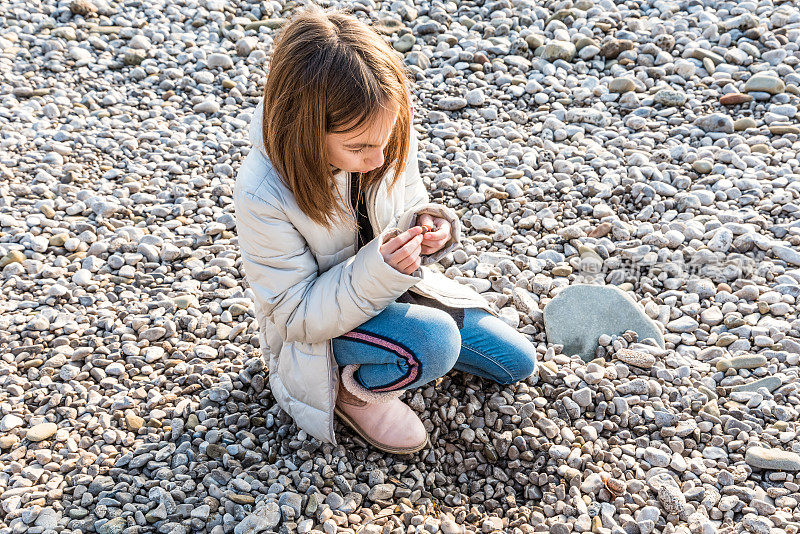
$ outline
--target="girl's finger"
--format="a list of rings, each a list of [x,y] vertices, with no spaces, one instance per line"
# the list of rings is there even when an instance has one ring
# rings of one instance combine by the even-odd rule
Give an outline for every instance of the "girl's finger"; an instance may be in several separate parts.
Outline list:
[[[418,227],[413,227],[386,241],[383,246],[386,247],[385,252],[387,254],[391,254],[395,252],[410,241],[415,236],[421,235],[422,230]]]
[[[421,244],[422,240],[420,236],[415,236],[399,249],[393,253],[392,257],[397,260],[401,260],[416,253],[416,255],[421,248]]]
[[[397,269],[404,272],[408,271],[409,269],[416,260],[412,257],[410,257],[405,259],[397,264]]]
[[[427,214],[422,214],[417,218],[416,223],[417,226],[426,225],[430,227],[434,225],[433,217],[431,215]]]
[[[420,254],[414,254],[406,258],[401,262],[404,268],[408,268],[415,263],[421,261],[421,257]]]
[[[429,249],[433,249],[437,250],[443,247],[447,243],[448,239],[447,237],[443,239],[429,241],[427,240],[423,241],[423,246]]]
[[[432,254],[438,251],[439,250],[441,250],[441,248],[436,248],[430,247],[432,248],[425,249],[421,251],[421,255],[424,256]]]
[[[396,265],[396,269],[407,273],[415,269],[411,267],[415,262],[419,261],[419,256],[414,257],[410,257],[406,258],[397,264]]]
[[[450,231],[450,227],[449,223],[445,222],[440,222],[441,226],[437,230],[425,233],[424,238],[426,242],[437,241],[448,238],[449,237]]]
[[[430,247],[444,245],[450,238],[450,234],[449,232],[443,235],[439,235],[438,232],[434,234],[425,234],[422,236],[423,242]]]

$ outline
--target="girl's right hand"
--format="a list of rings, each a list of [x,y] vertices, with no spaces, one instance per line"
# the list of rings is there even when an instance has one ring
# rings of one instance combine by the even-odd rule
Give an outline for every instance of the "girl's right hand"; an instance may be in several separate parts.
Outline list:
[[[402,273],[409,275],[415,271],[420,265],[420,261],[421,245],[423,240],[422,235],[422,228],[418,226],[414,226],[402,233],[382,244],[379,249],[386,263]]]

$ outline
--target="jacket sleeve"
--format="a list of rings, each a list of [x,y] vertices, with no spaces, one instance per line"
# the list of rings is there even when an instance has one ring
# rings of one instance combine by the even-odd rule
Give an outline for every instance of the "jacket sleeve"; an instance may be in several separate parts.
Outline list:
[[[408,160],[404,173],[405,195],[404,205],[405,211],[398,219],[396,233],[400,233],[415,225],[418,215],[427,213],[435,217],[441,217],[449,222],[451,228],[450,237],[443,247],[432,254],[421,256],[421,265],[428,265],[436,262],[459,245],[461,238],[461,224],[457,213],[451,208],[439,203],[431,203],[429,195],[419,172],[418,159],[418,141],[413,129],[411,139]]]
[[[286,216],[283,210],[262,198],[246,191],[238,191],[235,196],[236,224],[244,271],[250,286],[256,297],[256,305],[277,328],[285,341],[311,343],[327,340],[344,334],[381,312],[384,308],[421,279],[421,272],[419,268],[411,275],[404,274],[385,262],[378,248],[387,238],[388,229],[365,245],[354,255],[319,275],[316,261],[304,238]]]

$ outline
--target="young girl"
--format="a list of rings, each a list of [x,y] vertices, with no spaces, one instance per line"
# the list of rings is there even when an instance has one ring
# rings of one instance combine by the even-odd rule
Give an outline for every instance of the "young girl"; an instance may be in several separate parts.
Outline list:
[[[253,147],[239,171],[234,193],[238,235],[245,275],[255,295],[260,344],[269,356],[269,382],[276,401],[307,434],[335,445],[334,412],[375,448],[394,453],[415,453],[428,443],[428,433],[417,415],[399,399],[405,390],[427,384],[454,368],[510,385],[535,372],[536,349],[523,335],[499,319],[487,301],[469,286],[463,285],[428,267],[460,244],[460,221],[452,208],[431,202],[419,173],[408,78],[401,59],[381,37],[353,16],[311,7],[289,21],[276,41],[262,100],[251,117],[250,136]]]

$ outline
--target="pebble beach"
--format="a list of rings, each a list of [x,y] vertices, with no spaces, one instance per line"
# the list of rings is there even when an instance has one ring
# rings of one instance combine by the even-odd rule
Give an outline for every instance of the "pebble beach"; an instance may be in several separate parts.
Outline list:
[[[434,201],[453,207],[464,222],[462,246],[432,267],[484,294],[503,318],[535,343],[541,359],[537,375],[507,387],[457,371],[403,396],[428,429],[432,446],[412,456],[392,456],[372,449],[340,422],[336,447],[309,437],[276,405],[269,388],[252,297],[240,265],[232,192],[237,170],[250,149],[247,126],[261,94],[273,41],[299,2],[7,0],[0,10],[0,534],[401,533],[796,534],[800,531],[800,160],[800,6],[794,1],[643,0],[481,1],[422,0],[319,2],[323,7],[348,8],[386,38],[410,68],[421,173]],[[635,329],[597,335],[605,313],[656,332],[648,338]],[[559,313],[559,293],[585,283],[577,309]],[[582,355],[553,337],[565,329],[575,336]],[[631,303],[602,312],[610,297]]]

